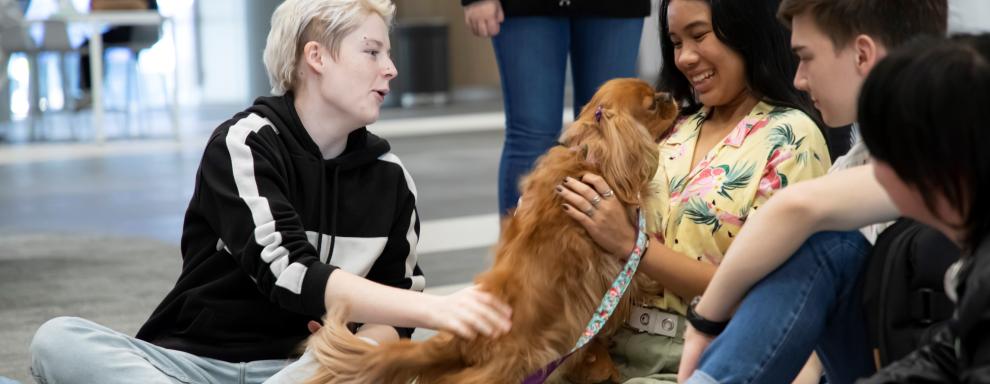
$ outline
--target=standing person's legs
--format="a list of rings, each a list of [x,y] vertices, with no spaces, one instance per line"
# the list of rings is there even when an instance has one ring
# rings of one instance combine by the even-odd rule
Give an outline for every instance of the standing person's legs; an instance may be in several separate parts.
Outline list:
[[[500,33],[492,39],[500,73],[506,119],[506,131],[499,172],[499,213],[503,215],[516,206],[519,197],[518,184],[520,177],[531,169],[536,158],[557,142],[562,126],[562,119],[565,71],[569,39],[569,19],[558,17],[507,17],[501,26]]]
[[[608,80],[620,77],[637,77],[636,67],[644,18],[606,18],[585,17],[573,19],[571,23],[571,65],[573,80],[574,117],[591,98],[599,86]]]
[[[726,329],[706,350],[688,383],[783,383],[792,381],[807,360],[813,349],[817,351],[830,382],[849,383],[874,371],[860,297],[855,291],[860,273],[864,268],[870,245],[858,231],[848,232],[825,232],[814,235],[784,264],[757,284],[745,297]]]
[[[39,328],[32,341],[30,348],[32,362],[31,371],[36,381],[41,384],[72,383],[213,383],[261,383],[290,362],[281,360],[268,360],[243,363],[232,363],[197,356],[187,353],[163,348],[128,336],[84,319],[72,317],[60,317],[48,321]]]

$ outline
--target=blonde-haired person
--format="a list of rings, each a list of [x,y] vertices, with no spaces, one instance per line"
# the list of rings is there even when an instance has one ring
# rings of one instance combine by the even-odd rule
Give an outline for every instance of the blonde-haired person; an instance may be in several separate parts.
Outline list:
[[[416,263],[417,228],[416,189],[411,178],[385,141],[363,128],[376,120],[389,82],[397,73],[389,56],[388,23],[395,7],[387,0],[286,0],[274,13],[265,58],[276,96],[258,98],[253,105],[219,126],[208,141],[197,176],[196,186],[185,217],[182,242],[183,268],[176,284],[134,338],[80,318],[62,317],[50,320],[40,327],[31,343],[32,372],[40,383],[77,382],[112,383],[263,382],[287,365],[315,322],[331,307],[347,306],[355,323],[364,323],[356,333],[374,343],[410,336],[412,327],[439,328],[469,337],[500,334],[509,328],[510,309],[474,287],[443,297],[420,293],[426,282]]]

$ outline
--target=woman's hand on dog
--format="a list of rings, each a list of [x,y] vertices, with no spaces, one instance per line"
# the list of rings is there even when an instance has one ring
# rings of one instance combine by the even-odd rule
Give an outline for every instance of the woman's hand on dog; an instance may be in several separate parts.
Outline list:
[[[472,339],[479,334],[490,337],[498,337],[508,332],[511,328],[511,319],[512,309],[489,293],[481,291],[479,286],[475,285],[446,296],[430,296],[435,299],[430,307],[432,328],[451,332],[468,339]]]
[[[580,180],[570,177],[565,178],[555,191],[566,201],[562,207],[568,215],[580,223],[589,233],[595,242],[613,256],[621,260],[626,259],[635,245],[636,230],[625,207],[615,198],[611,188],[602,177],[589,173],[582,176]]]

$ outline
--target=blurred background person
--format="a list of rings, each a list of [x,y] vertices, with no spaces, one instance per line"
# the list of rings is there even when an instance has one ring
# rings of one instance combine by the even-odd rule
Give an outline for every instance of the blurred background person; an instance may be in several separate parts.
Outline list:
[[[556,0],[462,0],[466,23],[475,36],[492,38],[501,80],[506,130],[498,177],[499,213],[503,215],[514,208],[519,197],[518,187],[519,177],[530,170],[536,158],[556,143],[561,129],[564,100],[565,76],[569,57],[573,84],[573,108],[575,116],[599,86],[607,80],[618,77],[635,77],[637,60],[644,18],[650,14],[650,0],[627,0],[619,2]]]

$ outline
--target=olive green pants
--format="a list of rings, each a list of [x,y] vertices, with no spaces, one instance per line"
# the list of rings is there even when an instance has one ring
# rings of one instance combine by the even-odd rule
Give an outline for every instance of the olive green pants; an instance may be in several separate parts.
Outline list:
[[[677,384],[677,373],[684,344],[683,335],[686,322],[682,317],[678,325],[677,337],[671,337],[644,333],[624,327],[612,337],[612,346],[610,353],[626,384]]]

